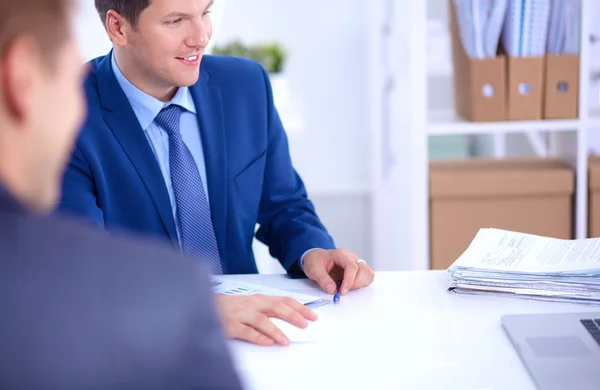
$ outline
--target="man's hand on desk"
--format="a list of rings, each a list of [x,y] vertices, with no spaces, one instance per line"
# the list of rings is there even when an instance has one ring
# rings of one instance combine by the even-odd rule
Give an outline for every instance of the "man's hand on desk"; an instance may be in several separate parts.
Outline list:
[[[244,340],[260,345],[269,346],[278,343],[282,345],[288,345],[289,341],[279,329],[267,317],[277,317],[301,328],[308,326],[308,321],[313,321],[317,319],[317,315],[311,310],[294,299],[287,297],[275,297],[258,294],[249,296],[234,296],[216,295],[217,308],[227,337]]]
[[[336,280],[343,280],[340,290],[340,294],[345,295],[348,291],[368,286],[374,281],[374,272],[365,261],[360,261],[358,256],[344,249],[326,250],[316,249],[307,253],[303,262],[304,273],[312,280],[318,283],[323,290],[330,294],[336,293]]]

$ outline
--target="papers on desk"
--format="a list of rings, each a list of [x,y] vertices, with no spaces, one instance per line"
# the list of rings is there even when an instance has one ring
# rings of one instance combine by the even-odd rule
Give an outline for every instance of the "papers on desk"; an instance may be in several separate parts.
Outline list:
[[[496,229],[481,229],[467,249],[448,270],[450,285],[449,290],[455,293],[468,294],[488,294],[554,301],[595,304],[600,302],[600,238],[573,240],[563,240]]]
[[[328,304],[330,301],[319,297],[266,287],[258,285],[228,280],[212,276],[212,284],[213,292],[218,294],[233,295],[249,295],[262,294],[272,296],[290,297],[305,305],[310,308],[314,308]]]

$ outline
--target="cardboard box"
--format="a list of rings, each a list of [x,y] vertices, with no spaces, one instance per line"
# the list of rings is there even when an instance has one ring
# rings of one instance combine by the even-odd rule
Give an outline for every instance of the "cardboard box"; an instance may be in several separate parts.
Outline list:
[[[588,160],[588,228],[588,237],[600,237],[600,156],[590,156]]]
[[[480,228],[496,228],[568,239],[572,238],[573,230],[573,195],[575,178],[574,171],[567,165],[559,161],[550,159],[480,159],[445,161],[435,161],[430,163],[430,269],[447,269],[467,248]]]
[[[508,79],[507,92],[507,119],[512,120],[537,120],[542,119],[544,70],[545,61],[543,57],[511,57],[509,56],[507,60],[507,75]]]
[[[545,79],[543,109],[543,117],[546,119],[573,119],[578,118],[579,84],[579,65],[580,57],[577,55],[559,55],[547,54],[545,60]]]
[[[468,57],[462,45],[458,31],[454,4],[449,0],[449,11],[451,38],[453,69],[454,74],[453,81],[454,103],[456,114],[467,120],[477,122],[506,120],[506,57],[500,54],[497,58],[473,59]]]

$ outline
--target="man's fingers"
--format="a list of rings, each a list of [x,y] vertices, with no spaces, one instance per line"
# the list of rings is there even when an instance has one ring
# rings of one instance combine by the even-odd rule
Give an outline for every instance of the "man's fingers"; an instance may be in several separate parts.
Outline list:
[[[356,289],[366,287],[370,285],[373,281],[375,275],[373,271],[366,263],[362,262],[358,264],[358,271],[352,289]]]
[[[274,297],[258,294],[251,296],[238,297],[226,296],[220,296],[217,301],[226,334],[229,338],[234,338],[248,341],[255,344],[267,346],[271,345],[275,342],[284,345],[288,345],[290,341],[284,333],[268,317],[278,318],[300,328],[305,328],[308,324],[308,320],[317,320],[317,315],[307,307],[294,299],[289,297]]]
[[[334,294],[336,290],[336,285],[334,281],[328,273],[325,267],[324,262],[319,262],[306,270],[307,274],[309,273],[311,279],[317,282],[322,290],[330,294]]]
[[[292,298],[288,297],[284,299],[284,303],[285,303],[294,310],[299,313],[305,318],[309,320],[314,321],[318,319],[318,317],[316,313],[306,306]]]
[[[289,345],[289,340],[285,334],[267,317],[263,315],[259,315],[261,316],[257,316],[256,320],[250,325],[258,331],[274,340],[280,344],[284,346]]]
[[[281,299],[273,300],[271,305],[265,313],[268,317],[275,317],[281,319],[290,323],[291,324],[300,328],[305,328],[308,324],[307,319],[299,312],[295,310],[284,302],[286,300],[283,298]]]
[[[250,342],[256,344],[264,346],[270,346],[274,344],[274,339],[257,330],[252,326],[238,322],[235,324],[233,337]]]
[[[257,330],[282,345],[289,345],[289,340],[286,336],[268,317],[274,317],[285,321],[299,328],[305,328],[308,324],[308,320],[316,320],[317,316],[313,311],[294,299],[289,297],[270,297],[266,298],[261,298],[261,303],[265,305],[260,312],[256,312],[249,324]]]
[[[347,293],[351,289],[354,284],[359,268],[356,260],[349,256],[345,256],[337,262],[340,267],[344,269],[344,275],[342,284],[339,292],[343,295]]]
[[[307,307],[294,299],[289,297],[285,297],[271,307],[271,311],[268,315],[277,317],[285,320],[299,327],[303,328],[308,325],[307,319],[313,321],[317,319],[317,315]]]

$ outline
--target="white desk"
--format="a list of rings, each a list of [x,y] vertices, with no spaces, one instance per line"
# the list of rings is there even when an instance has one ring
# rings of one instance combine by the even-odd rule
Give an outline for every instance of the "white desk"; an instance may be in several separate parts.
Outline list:
[[[447,292],[446,271],[426,271],[422,272],[377,272],[374,283],[368,288],[352,292],[342,298],[338,305],[330,304],[316,309],[323,334],[318,341],[305,344],[293,344],[287,347],[261,347],[235,340],[230,343],[235,362],[248,389],[266,390],[297,389],[484,389],[526,390],[536,388],[501,327],[500,315],[511,313],[577,311],[594,311],[592,307],[587,306],[529,301],[509,298],[458,296]],[[322,295],[316,286],[309,280],[293,280],[281,275],[231,275],[229,279]]]

